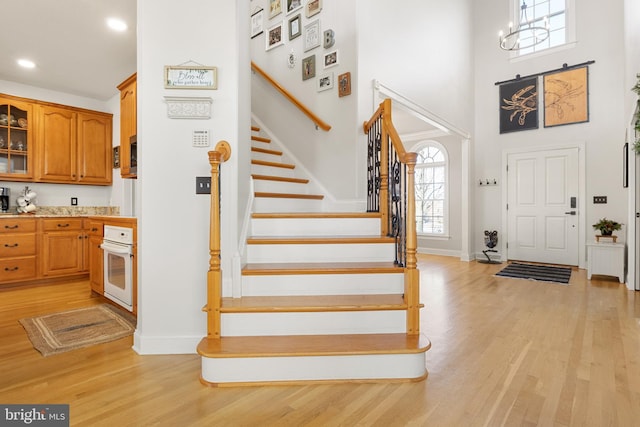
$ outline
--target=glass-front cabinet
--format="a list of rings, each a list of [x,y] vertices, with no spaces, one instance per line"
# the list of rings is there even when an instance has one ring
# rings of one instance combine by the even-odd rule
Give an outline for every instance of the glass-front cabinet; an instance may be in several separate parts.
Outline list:
[[[32,106],[33,105],[0,96],[0,177],[15,179],[17,180],[30,178],[33,176],[32,155],[33,151],[32,136],[29,128],[32,123]]]

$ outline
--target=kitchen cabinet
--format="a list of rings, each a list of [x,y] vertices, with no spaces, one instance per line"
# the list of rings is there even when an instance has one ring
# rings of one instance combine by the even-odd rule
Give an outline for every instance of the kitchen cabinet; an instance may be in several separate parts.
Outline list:
[[[135,73],[116,87],[120,90],[120,171],[123,178],[137,178],[137,163],[132,171],[131,161],[132,157],[132,150],[134,150],[134,159],[137,159],[137,142],[132,148],[131,138],[137,135],[137,76]]]
[[[33,121],[33,109],[31,104],[10,96],[0,95],[0,180],[30,180],[33,175],[33,139],[32,135]]]
[[[6,219],[0,219],[0,284],[11,283],[36,278],[37,274],[37,266],[36,262],[37,250],[37,233],[36,220],[32,218],[10,218]]]
[[[38,105],[37,169],[36,181],[41,182],[72,183],[102,185],[110,185],[112,181],[112,153],[111,146],[112,118],[110,114],[94,112],[90,112],[69,107],[49,105]]]
[[[53,276],[78,274],[86,271],[84,259],[85,255],[85,242],[88,238],[83,226],[83,218],[62,217],[57,218],[51,218],[41,219],[42,238],[41,239],[41,251],[40,270],[43,276],[48,277]]]
[[[103,238],[103,229],[104,225],[101,221],[93,220],[85,220],[88,222],[87,231],[89,236],[87,250],[88,251],[90,283],[91,290],[103,296],[104,290],[104,271],[103,266],[104,262],[103,257],[103,251],[100,246]]]

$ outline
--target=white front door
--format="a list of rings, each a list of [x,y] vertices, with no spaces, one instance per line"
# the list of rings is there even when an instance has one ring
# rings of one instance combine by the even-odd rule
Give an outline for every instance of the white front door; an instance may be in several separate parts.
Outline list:
[[[578,148],[562,149],[509,154],[507,159],[508,203],[507,209],[508,237],[507,245],[508,259],[555,264],[578,265],[579,255],[579,231],[578,222],[579,163]]]

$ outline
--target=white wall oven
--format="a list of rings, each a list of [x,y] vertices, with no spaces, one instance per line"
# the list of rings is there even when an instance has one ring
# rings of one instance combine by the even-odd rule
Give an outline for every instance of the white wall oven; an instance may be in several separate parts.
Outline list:
[[[104,296],[115,302],[129,311],[133,311],[133,275],[132,268],[133,246],[133,229],[124,227],[105,225],[103,241],[101,245],[104,255]]]

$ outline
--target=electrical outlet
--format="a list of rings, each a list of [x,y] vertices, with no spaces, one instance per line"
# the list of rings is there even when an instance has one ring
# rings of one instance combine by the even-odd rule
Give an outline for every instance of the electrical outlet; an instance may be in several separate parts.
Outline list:
[[[211,194],[211,177],[196,177],[196,194]]]
[[[607,202],[607,196],[593,196],[593,203],[596,204],[606,204]]]
[[[76,197],[71,197],[71,206],[77,206],[78,204],[78,198]]]

